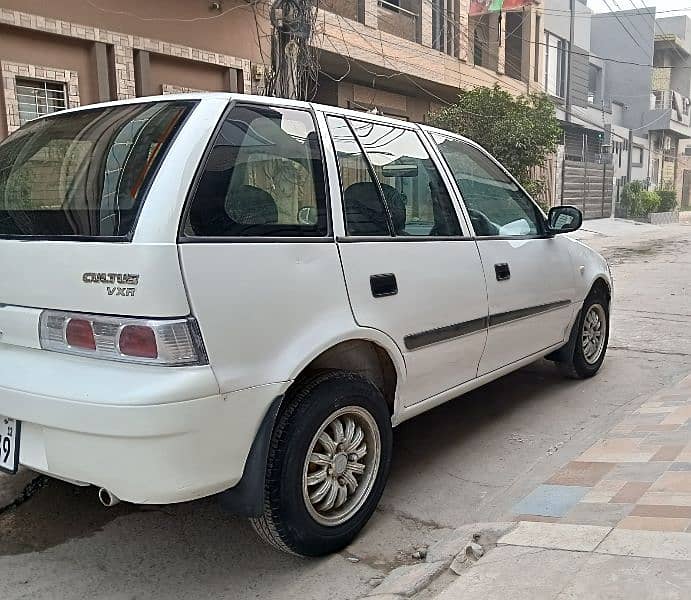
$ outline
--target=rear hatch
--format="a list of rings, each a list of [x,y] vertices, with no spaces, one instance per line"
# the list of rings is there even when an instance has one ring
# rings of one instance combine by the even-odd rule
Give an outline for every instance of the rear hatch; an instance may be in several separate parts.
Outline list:
[[[0,333],[0,342],[31,346],[36,344],[38,314],[44,309],[115,315],[158,317],[186,316],[189,310],[180,272],[175,239],[168,244],[139,244],[132,242],[137,221],[152,182],[172,141],[194,106],[194,101],[157,101],[105,106],[56,114],[27,124],[0,144]]]

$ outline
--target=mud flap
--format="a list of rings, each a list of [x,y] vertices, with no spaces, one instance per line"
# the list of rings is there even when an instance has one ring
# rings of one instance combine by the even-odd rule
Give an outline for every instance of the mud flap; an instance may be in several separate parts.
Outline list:
[[[263,419],[252,445],[246,461],[242,478],[234,487],[218,494],[219,504],[226,510],[234,515],[245,517],[260,517],[263,513],[264,507],[265,475],[269,448],[276,418],[283,399],[282,395],[274,399]]]

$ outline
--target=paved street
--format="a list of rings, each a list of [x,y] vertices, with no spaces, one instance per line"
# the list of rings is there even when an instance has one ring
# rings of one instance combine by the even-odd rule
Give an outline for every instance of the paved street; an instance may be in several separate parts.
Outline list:
[[[419,546],[430,545],[462,524],[543,517],[540,502],[551,502],[535,492],[549,486],[572,486],[572,478],[580,476],[584,493],[550,520],[574,524],[573,511],[588,512],[587,494],[602,493],[595,499],[627,495],[619,504],[650,505],[638,500],[661,490],[641,486],[648,481],[639,473],[614,478],[623,485],[614,491],[602,466],[594,466],[585,474],[567,464],[585,452],[589,462],[619,468],[634,449],[621,447],[622,421],[634,428],[662,426],[676,408],[662,399],[650,400],[657,392],[682,380],[691,370],[691,226],[640,226],[606,222],[587,222],[579,235],[611,259],[615,280],[615,313],[608,359],[598,377],[584,382],[563,379],[550,362],[542,361],[401,425],[395,432],[394,467],[380,509],[357,541],[344,553],[317,561],[280,555],[260,543],[246,522],[223,515],[212,499],[165,507],[140,507],[123,504],[107,510],[98,503],[95,491],[50,481],[25,503],[0,513],[0,596],[3,600],[56,598],[163,599],[217,598],[350,599],[369,594],[375,581],[400,565],[416,562],[411,555]],[[664,437],[665,429],[652,430],[663,441],[645,451],[670,453],[681,444]],[[641,529],[653,519],[680,517],[632,513]],[[590,447],[602,437],[613,440],[609,445]],[[677,520],[673,524],[679,532],[690,525]],[[614,526],[615,514],[601,527]]]

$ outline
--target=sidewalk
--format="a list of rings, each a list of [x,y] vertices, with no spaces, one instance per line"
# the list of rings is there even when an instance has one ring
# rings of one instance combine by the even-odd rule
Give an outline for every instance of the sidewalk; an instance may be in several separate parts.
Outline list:
[[[482,598],[489,600],[558,600],[572,599],[645,600],[691,598],[691,375],[673,388],[662,390],[636,409],[576,459],[571,461],[515,505],[506,522],[462,527],[430,549],[425,563],[397,569],[370,593],[381,600],[406,597],[458,600]],[[474,536],[485,554],[476,560],[468,547]]]

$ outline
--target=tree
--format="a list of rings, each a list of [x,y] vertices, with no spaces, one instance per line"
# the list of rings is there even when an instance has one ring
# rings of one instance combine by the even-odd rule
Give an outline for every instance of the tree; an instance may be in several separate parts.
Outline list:
[[[433,125],[465,136],[480,144],[503,164],[532,195],[539,194],[544,188],[544,181],[533,177],[532,172],[535,167],[543,165],[548,154],[554,152],[563,132],[555,115],[554,105],[547,95],[538,93],[514,96],[496,85],[492,88],[482,87],[460,91],[457,102],[429,115],[429,122]]]

